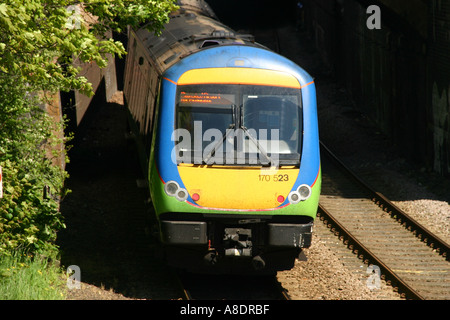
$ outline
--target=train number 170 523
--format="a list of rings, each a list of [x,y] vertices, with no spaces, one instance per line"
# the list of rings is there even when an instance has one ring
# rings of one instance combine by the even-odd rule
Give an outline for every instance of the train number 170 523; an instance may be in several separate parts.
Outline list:
[[[264,175],[260,174],[259,177],[259,181],[262,182],[271,182],[269,181],[278,182],[282,182],[289,181],[289,175],[287,174],[280,174],[268,175]]]

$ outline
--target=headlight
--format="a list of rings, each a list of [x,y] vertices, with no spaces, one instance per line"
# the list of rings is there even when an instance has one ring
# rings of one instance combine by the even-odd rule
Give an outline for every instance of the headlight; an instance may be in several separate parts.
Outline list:
[[[166,183],[164,187],[164,190],[168,196],[175,196],[179,188],[179,186],[177,182],[173,181],[170,181]]]
[[[309,198],[310,197],[312,192],[310,186],[306,185],[307,184],[302,184],[296,189],[298,190],[293,191],[288,195],[288,199],[291,204],[295,204],[305,200]]]
[[[181,188],[177,191],[176,198],[179,201],[184,201],[188,198],[188,194],[187,190],[186,190],[182,188]]]
[[[183,201],[187,200],[188,196],[188,193],[186,189],[182,188],[180,188],[179,184],[175,181],[169,181],[164,185],[164,189],[165,193],[169,196],[174,197],[179,201]]]
[[[301,201],[302,200],[305,200],[309,198],[310,197],[312,192],[310,186],[305,184],[301,184],[297,190],[300,196]]]
[[[301,201],[300,194],[296,191],[291,192],[288,196],[288,199],[291,204],[295,204],[299,202],[300,202],[300,199]]]

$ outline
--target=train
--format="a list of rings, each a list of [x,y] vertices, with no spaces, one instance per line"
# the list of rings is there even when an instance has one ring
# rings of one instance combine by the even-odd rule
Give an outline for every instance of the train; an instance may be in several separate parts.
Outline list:
[[[321,169],[315,83],[312,77],[297,64],[256,42],[253,36],[237,32],[220,22],[207,2],[199,0],[179,0],[177,11],[172,13],[160,36],[148,31],[145,24],[137,29],[128,29],[128,50],[124,70],[124,100],[128,112],[130,127],[138,143],[142,168],[148,182],[155,232],[163,248],[166,265],[192,272],[254,274],[271,274],[292,268],[304,249],[310,247],[321,188]]]

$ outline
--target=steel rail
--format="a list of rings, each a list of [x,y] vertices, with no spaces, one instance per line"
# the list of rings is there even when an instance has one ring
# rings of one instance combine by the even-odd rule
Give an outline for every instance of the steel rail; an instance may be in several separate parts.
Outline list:
[[[374,254],[359,241],[341,224],[335,219],[331,213],[319,204],[318,212],[318,216],[328,228],[346,244],[356,255],[368,265],[372,264],[379,266],[382,277],[388,284],[395,288],[397,288],[402,297],[406,297],[417,300],[424,300],[424,298],[407,284],[398,276]]]
[[[201,287],[197,287],[196,284],[189,280],[190,275],[188,274],[186,279],[184,274],[180,274],[177,270],[172,270],[172,273],[176,281],[180,291],[181,295],[181,299],[189,301],[200,299],[204,299],[205,294],[204,291],[205,289]],[[276,276],[268,278],[264,280],[266,289],[270,295],[270,299],[281,300],[292,300],[286,289],[277,280]],[[240,300],[235,298],[235,293],[232,291],[226,291],[229,293],[215,297],[210,297],[206,299],[229,300]],[[217,273],[216,277],[222,277],[223,275]],[[217,285],[214,281],[210,283]]]
[[[405,212],[392,203],[389,199],[379,192],[376,191],[360,178],[355,175],[335,154],[320,141],[321,148],[321,152],[326,154],[346,172],[346,174],[356,182],[368,192],[373,202],[386,212],[394,219],[400,223],[417,237],[441,255],[449,262],[450,257],[449,253],[450,247],[447,243],[434,234],[425,227],[415,220]]]
[[[386,197],[380,193],[374,190],[366,183],[362,179],[357,176],[320,141],[322,156],[333,161],[336,166],[362,190],[364,190],[366,195],[382,210],[388,213],[390,217],[400,222],[402,226],[412,233],[448,261],[448,254],[449,246],[444,242],[396,206]],[[369,265],[371,264],[379,266],[382,278],[386,280],[387,284],[392,286],[399,291],[402,297],[422,300],[425,298],[404,281],[378,257],[365,246],[356,238],[323,206],[319,205],[318,212],[318,216],[331,230],[337,236],[362,260]]]

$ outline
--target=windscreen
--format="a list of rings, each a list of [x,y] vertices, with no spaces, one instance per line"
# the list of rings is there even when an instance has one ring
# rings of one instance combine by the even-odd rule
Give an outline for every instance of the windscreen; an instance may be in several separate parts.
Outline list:
[[[302,115],[300,90],[280,87],[243,85],[184,85],[178,87],[176,107],[176,129],[173,136],[176,145],[173,156],[177,163],[182,163],[230,165],[299,165],[300,161],[302,124]]]

